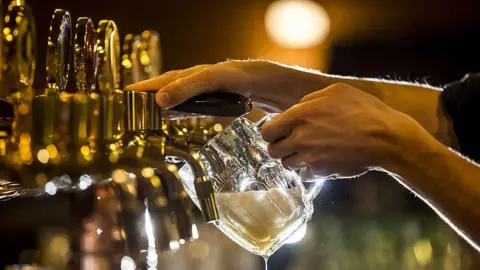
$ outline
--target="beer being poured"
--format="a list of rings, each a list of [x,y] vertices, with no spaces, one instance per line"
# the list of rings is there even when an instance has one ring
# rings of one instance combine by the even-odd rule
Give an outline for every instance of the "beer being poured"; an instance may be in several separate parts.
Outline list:
[[[218,228],[230,237],[238,244],[250,251],[261,256],[269,256],[276,251],[293,232],[297,229],[299,225],[305,222],[302,216],[304,215],[303,211],[299,211],[300,207],[303,203],[302,197],[299,191],[288,189],[273,188],[268,190],[229,193],[220,193],[216,195],[217,203],[219,210],[221,223],[217,224]]]

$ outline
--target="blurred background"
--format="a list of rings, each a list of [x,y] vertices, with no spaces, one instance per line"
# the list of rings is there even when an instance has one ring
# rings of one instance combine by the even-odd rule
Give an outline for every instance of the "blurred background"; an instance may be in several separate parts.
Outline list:
[[[75,20],[80,16],[91,16],[95,22],[107,18],[115,21],[122,36],[128,33],[139,33],[146,29],[157,30],[161,36],[164,71],[186,68],[197,64],[214,63],[230,59],[262,58],[315,69],[334,74],[397,79],[440,85],[461,78],[466,72],[480,72],[480,41],[476,36],[480,31],[479,1],[388,0],[378,1],[330,0],[326,1],[286,0],[273,1],[261,0],[186,1],[150,0],[50,0],[46,1],[32,0],[30,4],[36,17],[38,54],[35,87],[41,89],[45,84],[45,50],[50,19],[54,8],[68,9]],[[313,269],[331,270],[370,269],[480,269],[480,257],[424,204],[392,179],[380,173],[370,173],[359,179],[327,182],[315,204],[315,214],[305,231],[298,234],[270,259],[269,268],[276,270]],[[264,269],[263,260],[237,246],[212,226],[200,226],[200,240],[183,246],[177,253],[162,254],[160,264],[167,269]]]

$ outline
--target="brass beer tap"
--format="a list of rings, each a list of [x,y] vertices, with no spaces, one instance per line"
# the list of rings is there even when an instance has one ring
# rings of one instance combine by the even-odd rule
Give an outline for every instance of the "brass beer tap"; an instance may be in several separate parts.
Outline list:
[[[156,76],[162,72],[160,37],[155,31],[147,30],[138,35],[127,35],[121,48],[117,26],[113,20],[102,20],[96,25],[89,17],[80,17],[73,28],[69,11],[56,9],[50,22],[47,49],[47,82],[43,92],[36,96],[32,86],[35,67],[35,45],[34,19],[28,5],[24,1],[14,0],[9,6],[3,25],[0,90],[0,164],[0,254],[9,254],[5,260],[0,260],[0,268],[8,266],[14,268],[29,265],[58,269],[120,269],[125,262],[133,263],[140,269],[158,266],[152,258],[159,252],[176,250],[183,242],[195,240],[194,229],[193,205],[182,183],[177,165],[188,164],[193,170],[196,194],[205,222],[215,222],[219,218],[212,185],[204,166],[196,153],[196,147],[206,142],[211,134],[205,131],[210,124],[205,117],[181,124],[188,128],[189,137],[173,122],[163,122],[162,116],[165,112],[155,104],[155,92],[122,91],[120,85]],[[217,105],[223,102],[210,102],[216,98],[205,96],[206,104],[194,99],[176,108],[178,113],[205,114],[203,106]],[[67,89],[68,76],[71,63],[74,70],[75,89]],[[191,135],[191,128],[201,126],[201,136]],[[166,124],[176,128],[166,133]]]

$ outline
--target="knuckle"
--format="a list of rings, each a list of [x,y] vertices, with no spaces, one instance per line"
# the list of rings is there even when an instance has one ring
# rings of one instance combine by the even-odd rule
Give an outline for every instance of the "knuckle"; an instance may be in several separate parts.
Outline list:
[[[300,104],[296,104],[291,107],[284,112],[286,118],[295,123],[301,121],[304,117],[305,113],[302,106]]]
[[[169,86],[169,89],[171,89],[175,91],[182,91],[188,89],[188,87],[185,81],[186,80],[182,78],[174,80]]]
[[[331,86],[329,90],[330,90],[331,93],[343,94],[351,91],[352,88],[353,87],[345,83],[336,83]]]
[[[304,96],[303,96],[299,102],[300,103],[301,103],[311,100],[313,97],[314,93],[310,93],[312,94],[308,94]]]
[[[291,135],[292,139],[295,144],[303,144],[308,137],[308,134],[302,129],[297,129],[299,128],[295,129],[294,130]]]
[[[170,77],[172,76],[176,73],[178,72],[175,70],[171,70],[166,72],[162,75],[166,77]]]
[[[207,83],[212,84],[217,81],[217,73],[215,69],[213,68],[207,68],[202,71],[202,77],[203,81]]]
[[[319,98],[324,95],[324,94],[323,90],[319,90],[308,94],[302,97],[302,98],[299,102],[299,103],[303,103],[309,101]]]
[[[332,85],[332,89],[344,90],[345,89],[351,88],[351,86],[345,83],[341,82],[340,83],[336,83]]]

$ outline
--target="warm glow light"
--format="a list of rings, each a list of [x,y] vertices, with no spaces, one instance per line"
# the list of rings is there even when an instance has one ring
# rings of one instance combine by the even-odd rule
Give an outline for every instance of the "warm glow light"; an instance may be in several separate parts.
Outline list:
[[[128,179],[127,173],[123,170],[122,169],[118,169],[112,172],[112,179],[115,183],[120,184],[121,184],[127,181]]]
[[[143,177],[148,178],[152,177],[154,174],[154,172],[152,168],[150,167],[147,167],[143,168],[141,172]]]
[[[420,240],[415,243],[415,244],[413,248],[415,257],[418,263],[422,266],[424,266],[430,263],[432,259],[432,248],[431,244],[429,240]]]
[[[307,225],[305,224],[304,224],[294,233],[287,239],[285,243],[289,244],[293,244],[299,242],[303,239],[306,234],[307,229]]]
[[[296,49],[305,48],[310,48],[320,44],[325,39],[329,32],[330,28],[330,21],[327,12],[316,2],[309,0],[281,0],[272,3],[267,9],[265,17],[265,25],[267,33],[271,39],[281,47]]]
[[[47,146],[46,145],[46,149],[50,158],[54,159],[57,156],[58,152],[55,146],[56,145],[51,144]]]
[[[45,149],[41,149],[37,154],[37,158],[40,162],[45,164],[46,163],[48,162],[50,157],[49,158],[49,154],[47,150]]]
[[[150,181],[153,187],[157,188],[158,187],[161,185],[161,182],[159,178],[160,177],[154,176],[150,178]]]
[[[215,124],[213,128],[215,132],[221,132],[223,129],[222,125],[217,123],[218,124]]]

